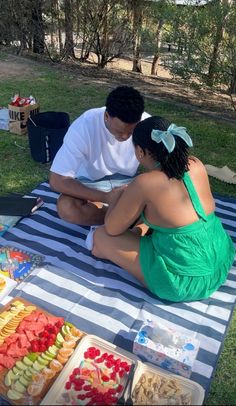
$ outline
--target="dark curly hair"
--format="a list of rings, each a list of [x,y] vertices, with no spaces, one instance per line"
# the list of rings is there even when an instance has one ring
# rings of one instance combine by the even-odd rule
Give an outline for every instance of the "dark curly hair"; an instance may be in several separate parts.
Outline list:
[[[189,147],[181,137],[175,136],[175,146],[174,150],[170,154],[168,151],[163,143],[164,142],[157,143],[151,139],[151,133],[153,129],[161,130],[166,131],[171,123],[167,119],[157,116],[152,116],[138,123],[134,130],[132,138],[134,146],[138,145],[143,149],[144,153],[150,153],[155,160],[160,163],[162,171],[170,178],[182,179],[184,172],[189,171],[188,162],[188,151]]]
[[[107,98],[106,103],[106,110],[111,117],[116,117],[125,123],[134,123],[139,122],[144,111],[144,100],[141,94],[137,90],[132,87],[126,86],[119,86],[110,92]]]

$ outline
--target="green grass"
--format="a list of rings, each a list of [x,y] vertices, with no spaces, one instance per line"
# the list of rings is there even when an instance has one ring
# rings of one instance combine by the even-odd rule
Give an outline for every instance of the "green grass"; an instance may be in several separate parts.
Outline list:
[[[221,354],[217,367],[216,373],[211,385],[210,393],[204,404],[207,405],[236,405],[236,385],[235,381],[236,373],[236,312],[234,312],[234,316],[228,331],[224,344],[223,352]]]
[[[11,96],[18,91],[25,96],[32,94],[38,98],[42,111],[64,111],[70,114],[71,121],[88,108],[103,106],[108,90],[102,85],[84,85],[79,82],[70,74],[58,72],[52,67],[44,67],[40,65],[37,76],[30,79],[0,81],[0,106],[7,106]],[[150,113],[164,116],[179,125],[186,126],[192,135],[194,143],[193,153],[205,163],[221,166],[227,165],[236,172],[235,149],[236,128],[232,125],[213,120],[203,116],[198,116],[191,111],[177,107],[174,104],[147,99],[146,104],[146,111]],[[19,136],[0,130],[1,161],[0,182],[0,195],[12,192],[20,192],[25,193],[31,191],[38,183],[47,179],[50,164],[42,164],[34,162],[31,157],[27,136]],[[236,404],[236,315],[234,315],[219,362],[216,374],[211,386],[211,390],[205,404],[212,405]],[[214,192],[230,196],[236,196],[236,190],[235,185],[230,185],[210,178],[211,185]]]

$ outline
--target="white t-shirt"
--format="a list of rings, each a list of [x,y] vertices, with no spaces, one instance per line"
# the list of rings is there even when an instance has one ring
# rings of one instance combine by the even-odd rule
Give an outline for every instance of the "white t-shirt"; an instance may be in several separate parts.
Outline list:
[[[104,117],[105,107],[87,110],[72,123],[65,135],[63,145],[57,153],[51,167],[51,171],[64,176],[75,178],[83,176],[91,180],[97,180],[107,175],[118,173],[129,176],[133,176],[135,174],[139,164],[135,156],[131,136],[128,140],[121,142],[117,141],[111,133],[107,129],[104,122]],[[150,116],[143,112],[142,120]]]

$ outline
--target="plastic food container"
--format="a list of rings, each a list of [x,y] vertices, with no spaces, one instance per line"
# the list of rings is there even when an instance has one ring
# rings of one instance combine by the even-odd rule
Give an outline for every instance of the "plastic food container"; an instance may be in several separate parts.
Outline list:
[[[155,367],[151,364],[138,361],[131,389],[133,404],[136,405],[192,405],[202,405],[204,399],[205,393],[204,389],[199,384],[188,379],[164,370],[158,367]]]
[[[6,296],[17,286],[17,282],[15,280],[11,279],[10,278],[5,276],[4,274],[0,273],[0,302]]]
[[[122,395],[129,376],[129,371],[132,364],[136,364],[138,360],[136,356],[104,340],[92,335],[88,335],[81,339],[81,340],[72,356],[42,401],[40,405],[48,405],[95,404],[96,400],[107,405],[111,401],[118,400]]]

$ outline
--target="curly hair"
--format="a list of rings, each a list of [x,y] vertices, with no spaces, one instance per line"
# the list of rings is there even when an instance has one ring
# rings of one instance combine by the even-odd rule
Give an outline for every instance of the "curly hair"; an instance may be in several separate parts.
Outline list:
[[[162,117],[156,116],[152,116],[138,123],[134,130],[132,138],[134,146],[138,145],[143,149],[144,153],[150,153],[154,160],[160,163],[162,171],[170,178],[182,179],[184,172],[189,171],[188,160],[188,152],[189,146],[179,137],[175,135],[175,146],[174,150],[170,154],[168,151],[163,143],[163,142],[158,143],[152,140],[151,135],[152,130],[155,129],[165,131],[167,130],[171,123],[166,119]]]
[[[139,122],[144,111],[144,100],[141,94],[137,90],[132,87],[126,86],[119,86],[110,92],[107,98],[106,103],[106,110],[111,117],[116,117],[125,123],[134,123]]]

